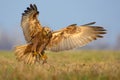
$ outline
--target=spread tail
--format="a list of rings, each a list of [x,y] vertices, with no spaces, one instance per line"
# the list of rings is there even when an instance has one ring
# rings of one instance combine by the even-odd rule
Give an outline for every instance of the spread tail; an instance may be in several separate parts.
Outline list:
[[[32,44],[25,44],[27,45],[23,45],[15,47],[15,54],[17,58],[18,61],[23,61],[25,63],[29,64],[33,64],[37,61],[40,61],[40,57],[39,52],[37,55],[33,55],[33,51],[31,50],[32,48]]]

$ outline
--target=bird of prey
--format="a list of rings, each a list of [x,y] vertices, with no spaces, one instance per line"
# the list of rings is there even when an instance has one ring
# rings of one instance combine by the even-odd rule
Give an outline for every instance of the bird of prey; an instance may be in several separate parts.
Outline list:
[[[43,27],[39,21],[38,18],[39,12],[35,4],[30,4],[30,5],[22,14],[21,25],[26,42],[26,44],[15,47],[15,54],[18,61],[21,61],[28,64],[41,63],[41,62],[44,63],[46,62],[47,57],[44,51],[46,50],[55,51],[60,51],[69,50],[77,47],[81,47],[89,43],[90,42],[99,38],[103,38],[103,34],[106,34],[106,30],[103,27],[99,26],[90,26],[96,22],[93,22],[86,24],[78,26],[77,24],[73,24],[69,25],[66,27],[62,29],[56,31],[52,31],[49,27]]]

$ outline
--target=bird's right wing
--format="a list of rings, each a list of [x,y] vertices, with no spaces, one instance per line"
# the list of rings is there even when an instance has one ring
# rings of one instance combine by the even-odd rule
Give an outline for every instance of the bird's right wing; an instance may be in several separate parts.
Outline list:
[[[102,27],[98,26],[88,26],[94,23],[89,23],[81,26],[77,26],[76,24],[69,25],[69,26],[62,29],[58,31],[53,32],[52,37],[49,44],[48,45],[46,49],[49,50],[54,51],[58,51],[69,50],[77,47],[81,47],[91,42],[92,41],[97,39],[98,38],[102,38],[104,33],[105,34],[106,34],[106,30]]]
[[[22,15],[21,25],[25,38],[25,39],[28,43],[31,42],[32,39],[41,29],[42,28],[37,18],[37,17],[39,13],[35,4],[34,5],[30,4],[30,7],[27,7],[27,8]]]

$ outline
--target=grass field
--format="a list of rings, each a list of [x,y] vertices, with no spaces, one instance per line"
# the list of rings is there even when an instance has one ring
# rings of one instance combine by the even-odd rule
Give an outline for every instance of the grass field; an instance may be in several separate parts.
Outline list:
[[[32,65],[22,64],[21,62],[17,62],[14,55],[12,51],[0,51],[0,80],[120,80],[120,51],[92,51],[86,50],[88,51],[83,50],[85,51],[70,51],[55,53],[50,52],[46,52],[48,56],[48,63],[43,65],[42,64],[38,64]]]

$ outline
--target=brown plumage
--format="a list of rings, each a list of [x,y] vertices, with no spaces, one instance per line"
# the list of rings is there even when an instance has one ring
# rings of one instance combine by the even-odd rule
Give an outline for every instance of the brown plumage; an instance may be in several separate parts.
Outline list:
[[[42,27],[40,23],[37,18],[39,13],[35,4],[34,5],[30,4],[30,7],[27,7],[27,8],[22,15],[21,25],[27,44],[19,46],[18,45],[15,49],[15,53],[19,61],[23,61],[24,63],[33,64],[37,62],[43,61],[43,64],[46,61],[47,57],[44,52],[44,50],[58,51],[69,50],[74,48],[83,46],[94,40],[98,39],[96,38],[102,38],[103,36],[101,35],[106,34],[106,30],[102,27],[98,26],[90,26],[96,22],[93,22],[79,26],[76,25],[78,24],[72,24],[67,27],[57,31],[50,31],[52,30],[48,27]]]

